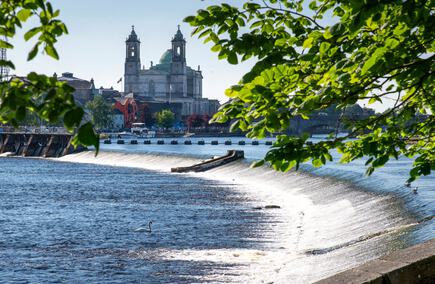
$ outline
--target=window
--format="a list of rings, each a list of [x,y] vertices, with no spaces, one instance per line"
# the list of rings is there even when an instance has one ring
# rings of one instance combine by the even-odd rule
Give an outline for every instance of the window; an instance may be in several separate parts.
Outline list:
[[[181,55],[181,48],[179,45],[176,49],[176,55],[179,56]]]
[[[149,89],[148,91],[150,96],[154,96],[155,94],[155,84],[153,80],[150,80],[149,83]]]

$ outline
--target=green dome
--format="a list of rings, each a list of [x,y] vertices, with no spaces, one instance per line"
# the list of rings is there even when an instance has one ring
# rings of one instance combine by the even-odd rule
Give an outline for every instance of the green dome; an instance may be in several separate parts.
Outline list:
[[[172,53],[170,49],[168,49],[168,50],[164,52],[164,53],[161,57],[159,63],[162,64],[167,64],[171,63],[172,59]]]

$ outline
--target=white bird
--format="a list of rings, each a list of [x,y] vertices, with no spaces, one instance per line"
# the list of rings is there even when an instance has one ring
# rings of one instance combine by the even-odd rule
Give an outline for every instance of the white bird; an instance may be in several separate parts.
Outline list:
[[[413,189],[413,193],[416,194],[418,193],[418,187],[414,187]]]
[[[140,227],[134,230],[136,232],[146,232],[150,233],[152,232],[151,227],[152,222],[151,220],[148,224],[148,228],[142,227]]]
[[[405,181],[405,186],[408,187],[412,186],[411,185],[411,182],[407,181],[406,183]]]

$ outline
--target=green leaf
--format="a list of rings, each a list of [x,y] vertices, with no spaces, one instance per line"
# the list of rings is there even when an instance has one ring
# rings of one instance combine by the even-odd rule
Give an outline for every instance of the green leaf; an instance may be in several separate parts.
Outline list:
[[[76,136],[77,136],[77,141],[81,144],[87,146],[94,146],[96,149],[96,154],[98,154],[99,148],[99,138],[97,134],[94,131],[92,124],[89,122],[80,127],[78,132]]]
[[[273,33],[274,29],[274,28],[271,24],[267,23],[263,26],[264,33],[265,32],[269,34]]]
[[[24,22],[32,15],[32,11],[29,9],[23,9],[21,10],[17,13],[17,17],[20,21]]]
[[[9,49],[13,48],[13,45],[4,40],[1,40],[0,38],[0,48],[4,48]]]
[[[185,18],[184,19],[183,21],[188,23],[192,23],[196,21],[196,17],[194,16],[189,16]]]
[[[373,67],[377,64],[379,60],[383,59],[383,56],[387,50],[386,49],[385,47],[378,47],[373,54],[364,64],[361,70],[361,74],[364,75]]]
[[[29,61],[33,59],[37,55],[39,48],[39,44],[36,44],[29,53],[28,56],[27,61]]]
[[[368,103],[368,104],[372,104],[376,102],[377,100],[377,98],[376,97],[370,98],[369,102]]]
[[[323,35],[324,38],[327,39],[327,40],[332,38],[333,36],[330,31],[329,29],[326,29]]]
[[[327,42],[322,42],[320,46],[320,49],[319,50],[322,55],[326,53],[328,50],[331,44]]]
[[[232,123],[230,128],[230,132],[234,132],[238,129],[240,124],[240,120],[236,120],[236,121]]]
[[[238,59],[236,53],[232,52],[231,51],[228,55],[227,59],[229,63],[234,65],[237,64],[238,64]]]
[[[314,38],[312,37],[308,37],[303,43],[303,48],[311,48],[313,43]]]
[[[260,161],[256,161],[252,163],[250,167],[253,168],[255,168],[263,166],[265,162],[264,160],[258,160]]]
[[[319,167],[323,165],[322,160],[320,159],[313,159],[312,161],[312,165],[315,167]]]
[[[81,108],[75,108],[65,113],[64,118],[64,123],[67,129],[71,129],[74,127],[79,125],[83,117],[84,113],[83,109]]]
[[[370,166],[371,167],[368,167],[366,171],[366,175],[370,176],[374,171],[374,167]]]
[[[222,48],[222,46],[218,44],[214,46],[211,48],[211,51],[215,52],[219,52]]]
[[[390,47],[388,48],[393,49],[397,47],[400,43],[399,41],[393,38],[388,38],[385,43],[387,47]]]
[[[44,49],[47,54],[48,55],[57,60],[59,59],[58,53],[57,52],[53,45],[47,45],[46,44],[45,49]]]
[[[37,27],[33,28],[26,32],[24,36],[24,39],[27,41],[37,34],[41,31],[41,28],[40,27]]]
[[[312,10],[316,10],[317,8],[317,3],[315,0],[309,3],[309,8]]]
[[[25,118],[26,114],[26,108],[23,106],[19,106],[16,111],[16,118],[18,121],[22,121]]]
[[[11,61],[7,60],[0,59],[0,66],[4,66],[8,67],[12,69],[15,69],[15,66]]]

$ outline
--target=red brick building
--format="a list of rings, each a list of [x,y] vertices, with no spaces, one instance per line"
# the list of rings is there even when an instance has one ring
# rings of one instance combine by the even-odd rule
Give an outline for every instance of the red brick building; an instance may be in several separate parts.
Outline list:
[[[114,106],[114,108],[120,111],[124,114],[124,127],[127,128],[131,128],[131,124],[137,121],[138,106],[136,102],[133,97],[127,96],[124,97],[116,99]]]

